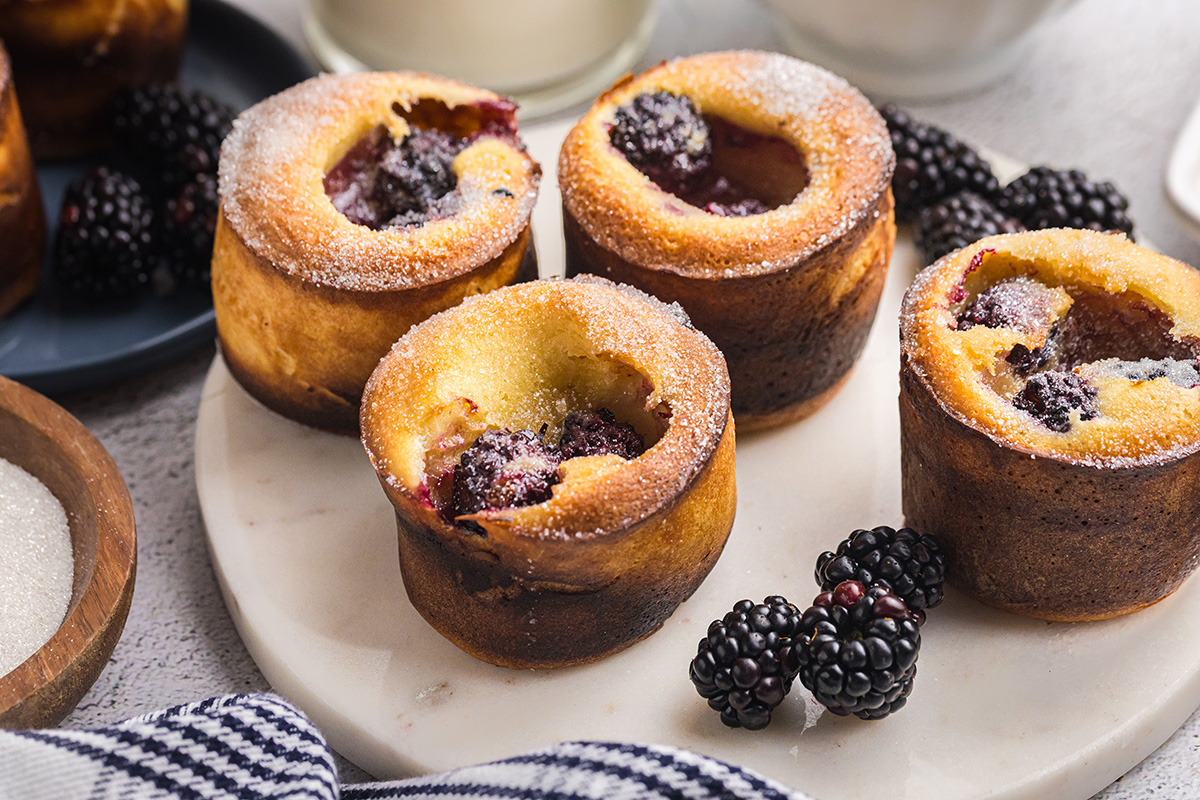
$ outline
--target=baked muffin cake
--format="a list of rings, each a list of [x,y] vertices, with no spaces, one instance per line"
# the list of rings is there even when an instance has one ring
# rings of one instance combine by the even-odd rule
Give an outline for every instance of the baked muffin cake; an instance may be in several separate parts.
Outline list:
[[[4,254],[0,261],[0,316],[5,315],[33,293],[40,277],[46,228],[42,199],[15,92],[8,57],[0,42],[0,253]]]
[[[120,89],[134,84],[172,81],[177,74],[186,34],[187,0],[0,0],[0,34],[11,54],[32,148],[39,159],[69,157],[100,150],[109,143],[105,116],[107,105]]]
[[[1135,611],[1168,595],[1194,570],[1200,558],[1200,455],[1200,273],[1186,265],[1133,244],[1122,235],[1055,229],[990,237],[945,257],[921,272],[904,298],[901,320],[901,411],[903,508],[907,524],[940,540],[950,553],[949,581],[990,605],[1046,620],[1077,621],[1101,619]]]
[[[492,93],[450,80],[413,73],[364,73],[313,78],[259,103],[239,116],[221,151],[219,184],[220,204],[212,266],[214,304],[221,351],[235,379],[263,404],[295,420],[324,429],[357,432],[361,389],[380,358],[411,325],[470,296],[537,275],[529,224],[541,172],[518,139],[513,104]]]
[[[855,88],[819,67],[780,54],[724,51],[665,62],[635,78],[624,79],[599,98],[567,137],[558,162],[568,274],[592,273],[637,286],[665,300],[678,302],[727,357],[733,385],[733,409],[742,430],[758,428],[804,417],[834,395],[863,348],[876,311],[895,237],[890,184],[895,159],[884,120]]]
[[[727,370],[721,354],[678,310],[633,289],[586,277],[521,284],[474,298],[411,329],[382,360],[366,386],[361,417],[363,443],[397,516],[400,562],[407,594],[422,616],[450,641],[476,658],[511,668],[549,668],[592,661],[624,648],[653,633],[698,586],[716,562],[732,526],[736,503],[734,441]]]

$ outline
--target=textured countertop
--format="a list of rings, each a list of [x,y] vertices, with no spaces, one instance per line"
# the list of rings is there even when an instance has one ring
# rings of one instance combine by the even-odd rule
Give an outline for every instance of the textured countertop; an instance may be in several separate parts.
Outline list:
[[[1200,5],[1190,0],[1160,0],[1150,5],[1110,0],[1085,0],[1036,32],[1032,50],[1014,73],[990,88],[942,102],[908,105],[916,116],[948,128],[965,139],[1031,164],[1082,168],[1095,178],[1114,180],[1128,195],[1139,234],[1172,256],[1200,266],[1200,248],[1176,222],[1163,191],[1164,170],[1174,138],[1200,91]],[[118,462],[132,493],[140,540],[137,587],[124,634],[107,669],[64,726],[81,728],[216,694],[270,689],[241,643],[224,606],[209,563],[193,477],[193,438],[201,384],[215,350],[207,347],[175,365],[116,385],[55,397],[96,433]],[[648,52],[639,67],[672,55],[732,48],[785,49],[769,14],[749,0],[668,0]],[[1145,761],[1095,797],[1105,800],[1200,796],[1200,712]],[[298,0],[234,0],[304,48]],[[343,762],[345,780],[363,780],[363,773]]]

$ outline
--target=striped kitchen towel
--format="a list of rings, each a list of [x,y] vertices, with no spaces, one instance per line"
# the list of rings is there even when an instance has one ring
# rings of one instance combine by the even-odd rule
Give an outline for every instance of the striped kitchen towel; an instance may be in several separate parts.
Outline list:
[[[136,800],[231,800],[235,798],[289,800],[525,800],[703,800],[707,798],[758,800],[810,800],[805,796],[747,770],[708,757],[669,747],[597,742],[564,743],[518,757],[407,780],[339,786],[331,752],[316,727],[295,708],[274,694],[246,694],[221,697],[165,710],[94,730],[0,731],[0,800]]]

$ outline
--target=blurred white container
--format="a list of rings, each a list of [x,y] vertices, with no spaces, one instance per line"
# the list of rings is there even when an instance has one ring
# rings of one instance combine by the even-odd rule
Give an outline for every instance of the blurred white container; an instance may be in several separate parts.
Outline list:
[[[839,74],[864,91],[879,97],[908,100],[924,99],[964,92],[998,79],[1014,67],[1023,54],[1030,34],[1039,22],[1073,4],[1076,0],[762,0],[784,22],[781,33],[795,55],[822,65]]]
[[[593,97],[629,69],[646,48],[656,19],[656,0],[310,0],[305,21],[306,36],[315,54],[327,69],[337,72],[408,69],[452,77],[517,98],[524,117],[540,116]]]

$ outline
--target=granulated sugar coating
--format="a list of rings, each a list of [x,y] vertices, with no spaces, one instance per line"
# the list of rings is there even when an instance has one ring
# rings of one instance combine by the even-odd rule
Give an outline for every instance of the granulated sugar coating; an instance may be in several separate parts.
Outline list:
[[[853,229],[870,221],[890,185],[895,159],[886,125],[869,101],[846,81],[819,67],[781,54],[747,51],[702,54],[663,63],[603,94],[569,134],[560,153],[558,173],[565,211],[598,244],[634,265],[683,275],[710,278],[755,276],[787,269],[842,240]],[[704,211],[664,191],[640,172],[611,145],[608,133],[618,108],[640,94],[658,92],[686,96],[707,117],[717,117],[754,134],[780,139],[793,146],[803,159],[808,181],[793,199],[764,213],[724,218]]]
[[[540,168],[517,142],[513,105],[497,95],[458,82],[414,73],[364,73],[309,79],[242,112],[222,147],[219,175],[222,219],[255,255],[274,268],[324,286],[370,292],[425,286],[466,272],[500,255],[527,227],[540,180]],[[406,113],[427,102],[443,103],[459,134],[472,141],[453,161],[461,202],[457,214],[421,225],[379,231],[355,224],[335,209],[322,184],[326,174],[350,148],[381,124],[396,141],[411,131]]]
[[[1200,274],[1187,265],[1135,245],[1120,235],[1081,230],[1052,229],[988,237],[922,270],[907,290],[899,319],[905,364],[931,391],[948,414],[1006,446],[1037,455],[1083,465],[1116,469],[1166,464],[1200,451],[1200,389],[1196,364],[1200,349]],[[1031,376],[1015,367],[1009,356],[1018,344],[1030,353],[1044,349],[1048,355],[1035,369],[1072,371],[1098,394],[1098,415],[1084,419],[1076,412],[1067,431],[1053,430],[1012,403]],[[1009,308],[989,325],[961,325],[965,310],[1000,287],[1044,287],[1024,290],[1024,304],[1058,295],[1033,312]],[[1006,305],[1017,306],[1022,292],[1008,291]],[[1050,316],[1031,326],[1023,314],[1042,317],[1047,310]]]
[[[363,440],[377,470],[395,490],[417,495],[485,429],[546,431],[547,439],[556,440],[567,412],[605,407],[646,435],[649,449],[638,458],[572,474],[568,467],[550,502],[504,511],[507,527],[539,539],[594,537],[629,526],[661,510],[696,478],[722,439],[729,417],[729,378],[722,355],[704,335],[692,329],[682,310],[636,290],[591,275],[568,281],[539,281],[503,288],[471,298],[413,328],[399,340],[374,373],[363,396]]]
[[[38,479],[9,461],[0,458],[0,676],[9,673],[48,641],[62,623],[71,597],[73,578],[73,554],[67,518],[63,506]]]

